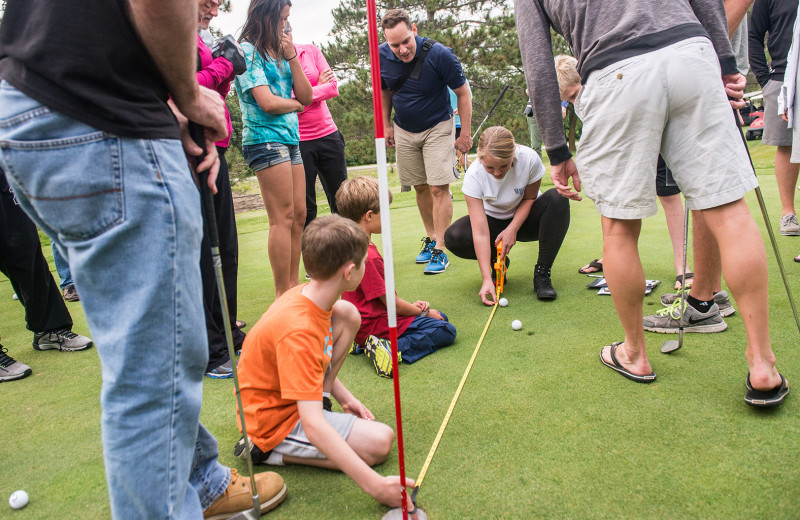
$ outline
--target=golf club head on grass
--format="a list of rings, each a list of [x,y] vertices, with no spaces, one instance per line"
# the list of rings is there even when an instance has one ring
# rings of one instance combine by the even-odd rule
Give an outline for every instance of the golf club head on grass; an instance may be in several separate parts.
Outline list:
[[[680,341],[676,340],[669,340],[664,342],[661,348],[662,353],[668,354],[680,349],[682,345]]]

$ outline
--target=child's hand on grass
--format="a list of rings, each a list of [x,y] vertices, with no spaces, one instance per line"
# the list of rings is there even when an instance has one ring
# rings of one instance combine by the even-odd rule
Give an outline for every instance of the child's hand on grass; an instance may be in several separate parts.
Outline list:
[[[362,404],[358,399],[354,398],[346,403],[341,403],[344,412],[353,415],[359,418],[371,421],[375,420],[374,416],[367,407]]]

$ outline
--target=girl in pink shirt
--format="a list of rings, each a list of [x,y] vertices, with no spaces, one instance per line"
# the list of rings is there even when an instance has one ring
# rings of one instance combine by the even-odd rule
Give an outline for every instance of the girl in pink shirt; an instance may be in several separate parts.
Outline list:
[[[316,194],[316,179],[318,174],[332,213],[338,213],[335,202],[335,195],[340,186],[347,178],[344,141],[331,116],[326,101],[339,95],[336,79],[326,60],[319,49],[312,44],[296,44],[295,48],[302,68],[313,88],[313,102],[302,111],[298,113],[300,141],[300,150],[305,171],[306,183],[306,227],[317,215]]]

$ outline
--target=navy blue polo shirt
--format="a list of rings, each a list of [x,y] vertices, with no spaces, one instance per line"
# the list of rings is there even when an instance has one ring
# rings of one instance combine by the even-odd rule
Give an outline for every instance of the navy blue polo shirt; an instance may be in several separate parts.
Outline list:
[[[407,131],[416,133],[424,131],[451,117],[453,113],[447,88],[456,89],[462,86],[466,81],[461,65],[451,48],[436,43],[429,50],[418,79],[409,78],[399,91],[393,95],[394,121],[398,126]],[[407,67],[413,67],[412,63],[406,64],[394,55],[388,43],[384,42],[379,48],[382,90],[392,89],[404,74]],[[416,36],[416,57],[421,53],[423,38]]]

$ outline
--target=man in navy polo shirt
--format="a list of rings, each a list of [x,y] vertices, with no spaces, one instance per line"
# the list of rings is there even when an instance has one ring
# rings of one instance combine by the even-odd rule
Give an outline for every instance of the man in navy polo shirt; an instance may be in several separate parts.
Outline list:
[[[429,39],[418,36],[416,24],[411,23],[408,13],[400,8],[386,11],[381,23],[386,41],[379,48],[381,70],[385,136],[388,146],[396,148],[396,157],[401,184],[415,187],[418,208],[427,234],[422,250],[416,259],[416,263],[426,263],[424,274],[439,274],[450,264],[444,251],[444,232],[451,223],[453,210],[449,186],[454,177],[455,150],[465,153],[472,147],[471,130],[472,100],[461,65],[451,49],[440,44],[424,44]],[[462,127],[459,139],[455,139],[455,128],[448,87],[455,92]],[[390,119],[394,107],[394,125]]]

